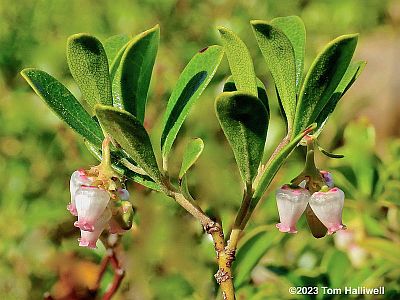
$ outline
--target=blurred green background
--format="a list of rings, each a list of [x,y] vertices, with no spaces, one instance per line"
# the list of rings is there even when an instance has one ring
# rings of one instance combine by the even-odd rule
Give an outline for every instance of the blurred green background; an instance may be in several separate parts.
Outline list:
[[[235,281],[238,288],[238,299],[348,299],[343,295],[294,296],[287,293],[290,286],[342,287],[347,286],[385,287],[385,296],[353,297],[359,299],[400,299],[400,217],[400,140],[399,69],[396,65],[400,54],[400,0],[319,1],[303,0],[191,1],[157,0],[135,1],[122,0],[110,1],[45,0],[29,1],[2,0],[0,6],[0,168],[0,299],[41,299],[44,292],[49,291],[58,299],[91,299],[86,289],[94,284],[98,264],[105,252],[102,247],[95,251],[77,247],[78,230],[73,227],[73,218],[66,209],[69,198],[68,184],[70,175],[75,169],[96,164],[80,138],[62,123],[31,90],[18,73],[24,67],[35,67],[45,70],[60,80],[79,98],[80,93],[68,70],[65,55],[66,40],[69,35],[80,32],[88,32],[103,40],[109,36],[122,33],[137,34],[159,23],[161,27],[161,42],[152,79],[146,118],[157,152],[161,133],[161,118],[174,83],[190,58],[200,49],[219,42],[216,25],[224,25],[238,33],[247,44],[253,57],[257,74],[268,87],[272,115],[266,152],[271,152],[285,132],[280,116],[271,79],[249,26],[250,19],[270,19],[278,16],[297,15],[303,18],[307,31],[306,69],[324,44],[338,35],[355,32],[361,33],[355,57],[369,62],[362,75],[341,102],[320,139],[324,148],[347,155],[343,160],[332,160],[318,155],[318,166],[332,171],[337,185],[346,192],[344,220],[349,230],[318,240],[314,239],[308,229],[304,217],[300,220],[298,235],[279,234],[274,226],[278,217],[273,191],[281,184],[287,182],[301,171],[304,154],[300,150],[293,154],[279,173],[251,221],[241,242],[235,269]],[[129,183],[132,200],[137,209],[136,227],[123,237],[123,262],[128,273],[115,299],[212,299],[215,292],[213,276],[216,269],[212,244],[196,221],[169,199]],[[240,178],[230,149],[219,127],[214,113],[213,102],[229,72],[225,58],[214,79],[190,115],[177,140],[175,154],[171,161],[172,173],[177,174],[183,148],[190,137],[202,137],[205,142],[205,151],[190,175],[190,189],[203,207],[223,219],[227,230],[241,199]],[[110,270],[106,275],[103,286],[110,282],[113,274]]]

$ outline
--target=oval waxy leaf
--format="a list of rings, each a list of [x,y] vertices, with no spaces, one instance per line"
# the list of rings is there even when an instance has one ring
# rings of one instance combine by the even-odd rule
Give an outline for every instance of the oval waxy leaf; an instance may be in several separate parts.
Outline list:
[[[41,70],[29,68],[21,71],[21,74],[39,97],[55,112],[57,116],[70,126],[75,131],[91,143],[101,148],[101,146],[103,139],[103,134],[100,126],[87,112],[79,102],[66,87],[53,77],[47,73]]]
[[[136,117],[127,112],[117,108],[100,105],[96,105],[95,110],[97,116],[103,129],[110,134],[133,160],[157,183],[162,184],[163,180],[163,177],[159,170],[150,139],[144,127]]]
[[[244,43],[235,33],[224,27],[218,27],[219,32],[223,43],[225,52],[228,60],[232,75],[238,91],[250,94],[257,97],[257,88],[256,77],[255,73],[252,59],[248,50]]]
[[[112,84],[113,90],[113,105],[129,112],[135,116],[143,125],[148,92],[153,69],[158,49],[160,34],[160,30],[158,24],[156,26],[134,37],[132,41],[127,46],[122,56]]]
[[[257,173],[260,162],[263,154],[268,125],[268,113],[264,105],[258,98],[251,95],[240,92],[224,92],[216,99],[215,106],[218,119],[232,149],[241,175],[243,180],[246,184],[250,184]]]
[[[343,77],[349,65],[357,44],[358,34],[351,34],[338,37],[329,43],[321,53],[316,58],[307,74],[303,85],[299,95],[299,99],[297,105],[293,131],[295,136],[296,135],[316,120],[319,115],[329,101]]]
[[[193,138],[187,145],[183,155],[182,163],[181,168],[179,174],[179,179],[181,179],[186,173],[189,169],[197,160],[200,156],[204,148],[204,143],[202,139],[200,138]]]
[[[266,91],[266,89],[262,81],[258,78],[257,79],[257,85],[258,97],[264,105],[266,107],[268,114],[268,119],[269,117],[269,111],[270,113],[268,98]],[[226,80],[223,88],[223,92],[230,92],[237,91],[235,83],[232,76],[229,76],[227,80]]]
[[[80,89],[84,99],[90,106],[93,110],[95,104],[98,103],[106,105],[112,105],[112,101],[111,84],[109,74],[109,68],[106,53],[100,41],[91,35],[81,33],[70,36],[67,42],[67,57],[69,68],[73,77]]]
[[[110,37],[104,41],[104,47],[107,57],[109,66],[113,65],[112,64],[112,63],[119,52],[129,41],[130,39],[128,35],[124,34],[118,34],[120,35],[115,35]]]
[[[339,84],[330,98],[328,102],[323,109],[316,119],[316,123],[318,124],[318,131],[317,135],[319,134],[330,115],[334,110],[338,102],[359,76],[366,65],[366,61],[359,61],[350,64],[347,70]]]
[[[291,130],[295,115],[296,105],[296,74],[295,55],[292,44],[287,36],[277,27],[264,21],[251,21],[254,33],[260,49],[269,68],[273,77],[285,115],[287,119],[288,131]]]
[[[287,37],[290,41],[293,47],[295,59],[296,73],[296,92],[298,93],[300,89],[302,81],[304,66],[305,47],[306,37],[306,32],[304,24],[301,18],[297,16],[289,16],[285,17],[281,17],[275,18],[271,21],[271,25],[281,30]]]
[[[174,89],[169,99],[163,121],[163,130],[161,138],[161,146],[164,165],[180,128],[188,114],[192,106],[202,93],[213,77],[220,63],[223,56],[223,50],[221,46],[214,45],[200,51],[194,56],[182,72]]]

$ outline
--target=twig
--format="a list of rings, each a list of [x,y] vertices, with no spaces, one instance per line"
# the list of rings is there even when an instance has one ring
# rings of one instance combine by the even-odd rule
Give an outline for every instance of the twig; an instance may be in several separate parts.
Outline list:
[[[109,261],[114,271],[114,276],[112,284],[110,287],[103,296],[102,300],[110,300],[116,292],[118,289],[125,275],[125,271],[121,268],[120,263],[113,248],[109,249],[111,250],[108,256],[109,258],[108,263]]]

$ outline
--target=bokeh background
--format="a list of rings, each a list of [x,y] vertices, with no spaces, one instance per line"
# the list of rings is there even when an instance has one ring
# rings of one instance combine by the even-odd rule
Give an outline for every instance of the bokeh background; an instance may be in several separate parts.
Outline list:
[[[360,36],[355,58],[368,61],[363,74],[340,103],[320,139],[320,144],[328,149],[345,155],[344,159],[334,160],[318,155],[318,166],[333,171],[335,183],[346,192],[344,220],[349,230],[318,240],[313,238],[302,217],[297,235],[279,234],[274,226],[278,219],[273,190],[280,184],[287,182],[301,171],[304,155],[301,149],[294,153],[279,173],[254,215],[241,242],[235,270],[235,281],[238,288],[238,299],[348,299],[342,295],[294,296],[287,292],[290,286],[342,287],[347,286],[385,287],[385,296],[354,297],[358,299],[400,299],[399,283],[400,273],[399,209],[400,201],[400,88],[398,60],[400,56],[400,0],[317,1],[305,0],[190,1],[162,0],[131,1],[125,0],[108,1],[46,0],[28,1],[2,0],[0,6],[0,299],[41,299],[44,292],[50,291],[56,299],[75,299],[72,294],[88,297],[87,291],[94,283],[99,263],[106,250],[100,246],[95,252],[77,246],[78,230],[73,227],[73,219],[67,211],[69,175],[76,169],[96,164],[80,138],[56,118],[21,78],[19,71],[26,67],[35,67],[45,70],[60,80],[79,98],[80,93],[68,70],[65,54],[66,39],[70,34],[88,32],[103,40],[109,36],[122,33],[137,34],[159,23],[161,27],[161,42],[151,84],[146,121],[150,128],[155,147],[158,152],[163,110],[174,84],[185,65],[196,52],[208,45],[220,43],[215,26],[224,25],[238,33],[247,44],[253,57],[257,74],[268,87],[272,116],[268,134],[267,153],[271,152],[284,133],[271,78],[257,46],[249,25],[251,19],[270,19],[277,16],[298,15],[303,18],[307,30],[306,69],[324,44],[340,34],[359,32]],[[130,183],[133,204],[137,207],[136,227],[123,237],[123,260],[127,275],[115,299],[213,299],[215,290],[212,274],[216,271],[212,244],[195,220],[169,199]],[[224,227],[228,229],[241,200],[240,178],[230,149],[219,127],[214,113],[213,102],[229,72],[225,58],[214,79],[193,110],[180,133],[171,163],[173,174],[177,174],[183,148],[190,137],[202,137],[205,142],[205,150],[196,166],[191,171],[189,181],[192,193],[206,210],[224,220]],[[112,278],[112,272],[108,271],[103,283],[104,289]]]

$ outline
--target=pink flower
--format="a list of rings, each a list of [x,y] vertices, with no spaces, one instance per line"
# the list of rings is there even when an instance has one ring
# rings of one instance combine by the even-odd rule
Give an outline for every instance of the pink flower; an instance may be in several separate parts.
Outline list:
[[[92,181],[89,177],[87,177],[85,173],[82,169],[74,172],[71,176],[70,183],[70,187],[71,201],[68,205],[67,208],[70,212],[72,215],[76,216],[78,215],[75,202],[75,194],[78,189],[83,185],[89,185],[93,182]]]
[[[107,208],[108,209],[105,209],[101,215],[96,221],[93,226],[92,231],[82,230],[81,228],[81,238],[77,240],[79,241],[79,246],[91,248],[97,248],[96,243],[112,216],[111,210]]]
[[[109,202],[110,198],[110,194],[105,190],[97,187],[89,186],[82,186],[75,192],[75,203],[77,211],[78,217],[78,221],[73,224],[83,230],[93,232],[95,229],[95,224],[102,215],[106,208]]]
[[[344,195],[343,191],[335,187],[326,192],[317,192],[312,195],[309,201],[310,206],[313,211],[318,218],[328,229],[328,234],[333,234],[334,232],[347,228],[342,223],[342,213],[344,202]]]
[[[310,195],[309,191],[303,188],[292,189],[287,185],[285,185],[276,191],[276,197],[280,221],[276,226],[281,232],[297,233],[296,224],[300,217],[306,209]]]

